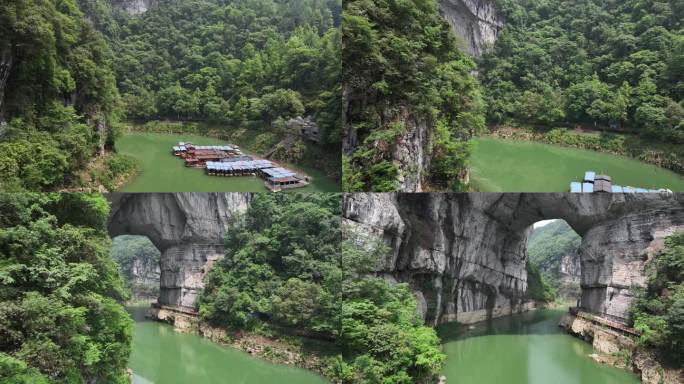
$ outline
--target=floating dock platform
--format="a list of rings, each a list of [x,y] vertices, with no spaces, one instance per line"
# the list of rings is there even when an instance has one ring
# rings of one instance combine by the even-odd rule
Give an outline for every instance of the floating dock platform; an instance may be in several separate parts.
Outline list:
[[[613,185],[611,176],[603,175],[599,175],[593,171],[586,171],[582,182],[571,182],[570,187],[570,192],[573,193],[672,193],[672,191],[665,189],[657,189],[638,188],[627,186]]]

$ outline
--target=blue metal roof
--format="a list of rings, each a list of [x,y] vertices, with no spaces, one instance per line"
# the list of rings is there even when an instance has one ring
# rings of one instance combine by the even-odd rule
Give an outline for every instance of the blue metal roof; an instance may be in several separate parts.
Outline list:
[[[612,188],[612,192],[615,193],[623,193],[624,191],[623,187],[618,185],[613,185]]]
[[[578,182],[572,182],[571,185],[571,193],[581,193],[582,191],[582,184]]]
[[[583,192],[586,193],[593,193],[594,191],[594,185],[591,183],[583,183],[582,188]]]
[[[585,174],[584,181],[587,182],[593,182],[595,179],[596,173],[592,171],[587,171]]]

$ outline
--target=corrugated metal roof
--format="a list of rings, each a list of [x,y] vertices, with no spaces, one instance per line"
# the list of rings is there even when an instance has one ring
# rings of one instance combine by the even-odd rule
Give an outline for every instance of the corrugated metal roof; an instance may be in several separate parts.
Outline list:
[[[582,184],[578,182],[572,182],[571,185],[571,193],[581,193],[582,191]]]

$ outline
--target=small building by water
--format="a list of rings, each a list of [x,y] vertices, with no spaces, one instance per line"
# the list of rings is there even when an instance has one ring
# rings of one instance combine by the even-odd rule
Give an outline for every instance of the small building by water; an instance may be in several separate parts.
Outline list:
[[[582,182],[570,182],[570,192],[573,193],[672,193],[672,191],[665,189],[659,189],[637,188],[629,186],[614,185],[612,179],[609,175],[600,175],[593,171],[586,171]]]

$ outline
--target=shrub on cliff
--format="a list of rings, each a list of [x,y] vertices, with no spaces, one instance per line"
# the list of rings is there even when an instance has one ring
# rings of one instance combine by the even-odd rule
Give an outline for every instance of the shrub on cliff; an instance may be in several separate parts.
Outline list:
[[[107,202],[102,196],[75,194],[0,194],[0,382],[8,383],[87,383],[92,382],[127,383],[129,379],[126,370],[132,335],[131,319],[117,301],[125,299],[125,291],[116,266],[109,256],[110,243],[104,225],[108,212]]]
[[[342,42],[343,84],[346,97],[345,131],[356,137],[353,150],[346,158],[344,188],[347,192],[360,190],[381,192],[398,190],[401,175],[394,161],[394,150],[400,141],[413,140],[412,135],[406,135],[409,126],[420,125],[434,137],[430,147],[425,146],[426,157],[433,165],[424,179],[439,189],[461,189],[458,180],[465,170],[471,147],[465,144],[476,133],[484,129],[484,105],[479,85],[473,74],[475,63],[459,49],[459,45],[447,22],[439,15],[437,0],[383,1],[351,0],[343,2]],[[416,164],[409,164],[407,172],[415,172]]]
[[[645,291],[640,292],[631,309],[632,320],[637,331],[641,332],[639,339],[641,345],[656,349],[660,354],[664,361],[678,367],[684,366],[684,233],[679,233],[666,238],[665,247],[650,263],[648,269],[649,274],[648,285]]]

